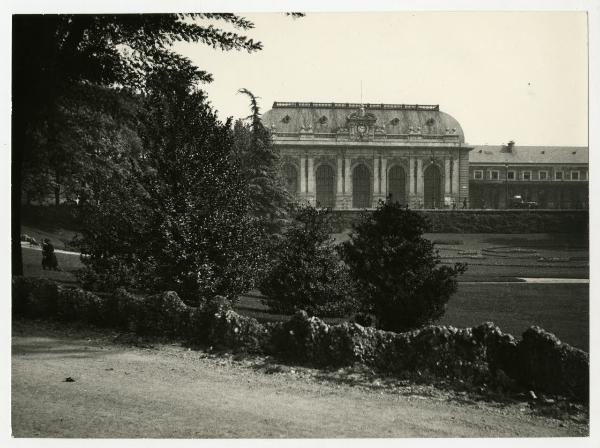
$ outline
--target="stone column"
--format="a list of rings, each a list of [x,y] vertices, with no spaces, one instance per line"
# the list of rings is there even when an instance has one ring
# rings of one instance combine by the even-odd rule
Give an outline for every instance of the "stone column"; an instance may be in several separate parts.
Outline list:
[[[336,206],[335,204],[336,209],[344,209],[343,184],[344,177],[343,174],[343,160],[341,156],[338,156],[337,161],[337,179],[336,202]]]
[[[344,194],[348,196],[348,195],[352,196],[352,191],[351,170],[351,159],[346,157],[345,162],[345,169],[344,190]]]
[[[416,207],[417,197],[416,199],[415,184],[415,160],[413,157],[409,157],[408,162],[408,177],[409,181],[408,196],[407,201],[410,207],[412,208]]]
[[[307,183],[307,200],[311,203],[309,204],[315,205],[315,182],[314,163],[314,159],[310,156],[307,161],[308,170]]]
[[[384,201],[387,197],[387,160],[386,158],[382,158],[381,163],[381,189],[380,191],[384,199]]]
[[[423,169],[423,160],[421,159],[417,159],[417,193],[418,199],[423,203],[424,193]]]
[[[373,208],[377,207],[378,202],[380,198],[380,183],[379,185],[380,177],[379,175],[380,171],[380,160],[378,156],[373,158],[373,185],[372,206]]]
[[[459,171],[459,157],[457,156],[453,161],[453,165],[452,186],[452,192],[455,197],[458,204],[459,197],[461,192],[460,193]]]
[[[300,190],[301,194],[305,194],[307,190],[306,189],[306,161],[305,157],[300,157]]]
[[[379,183],[379,163],[380,161],[378,157],[373,158],[373,192],[374,196],[379,194],[380,190]]]
[[[415,175],[414,177],[415,171],[414,167],[415,165],[415,159],[411,157],[409,159],[409,170],[408,168],[409,174],[409,193],[411,197],[415,195]]]
[[[451,192],[451,182],[450,159],[445,159],[445,186],[444,193],[445,191],[445,196],[450,196]]]

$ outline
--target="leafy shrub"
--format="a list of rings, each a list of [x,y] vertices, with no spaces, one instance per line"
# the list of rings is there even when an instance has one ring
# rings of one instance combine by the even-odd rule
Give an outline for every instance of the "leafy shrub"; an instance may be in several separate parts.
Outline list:
[[[309,206],[301,206],[297,212],[295,224],[287,232],[274,250],[272,267],[260,285],[260,290],[266,297],[265,303],[276,313],[291,314],[298,310],[304,310],[310,315],[329,317],[345,316],[357,309],[357,302],[355,298],[355,287],[349,276],[347,267],[341,263],[334,244],[334,240],[330,237],[331,229],[329,221],[330,213],[325,210],[318,210]]]
[[[207,342],[213,345],[221,347],[231,348],[238,351],[257,353],[263,352],[263,348],[267,343],[269,334],[266,328],[255,319],[237,314],[232,310],[227,310],[215,315],[209,327]]]
[[[314,363],[318,365],[328,365],[330,358],[330,351],[328,348],[329,343],[328,334],[329,326],[317,317],[311,317],[303,310],[295,313],[291,319],[283,324],[273,328],[272,342],[274,351],[285,359],[296,361]]]
[[[464,272],[467,266],[458,262],[454,267],[439,266],[441,258],[431,242],[422,237],[423,233],[428,230],[428,223],[424,217],[397,204],[380,202],[379,207],[371,214],[364,214],[362,221],[355,226],[349,240],[343,243],[342,252],[344,260],[350,268],[352,276],[357,280],[361,293],[363,311],[372,313],[377,317],[378,325],[382,329],[396,331],[407,331],[434,322],[444,314],[446,303],[457,288],[456,277]]]
[[[84,256],[82,260],[84,267],[74,272],[76,276],[83,288],[93,291],[102,292],[112,292],[119,288],[130,288],[135,287],[137,276],[133,266],[124,262],[115,256],[107,256],[97,259],[92,263],[88,265],[88,258]]]
[[[147,296],[142,300],[143,313],[140,313],[141,320],[138,324],[147,330],[160,335],[177,336],[185,333],[188,324],[190,312],[190,307],[186,305],[174,291],[168,291],[163,293]]]
[[[472,329],[475,340],[485,348],[485,355],[490,371],[494,374],[501,370],[512,378],[516,378],[519,374],[521,366],[519,364],[517,347],[518,343],[513,336],[502,332],[499,327],[490,322],[486,322]]]
[[[56,283],[50,280],[40,278],[22,277],[18,276],[12,278],[12,308],[14,315],[32,317],[47,317],[56,314],[58,295],[59,291]]]
[[[98,325],[106,323],[107,308],[108,306],[107,299],[102,298],[90,292],[77,288],[60,288],[57,303],[57,317],[62,320],[69,321],[80,321]]]
[[[518,345],[518,362],[519,368],[518,377],[522,384],[550,392],[570,394],[585,400],[589,395],[589,355],[583,351],[561,343],[554,335],[534,325],[524,332],[522,341]]]
[[[94,201],[87,201],[78,209],[82,223],[82,238],[79,242],[83,254],[82,261],[88,269],[82,276],[87,284],[106,291],[122,287],[151,293],[168,290],[175,291],[189,305],[197,306],[200,298],[221,294],[234,301],[242,293],[252,288],[265,263],[265,255],[262,249],[265,233],[260,220],[251,216],[247,185],[234,153],[233,135],[229,122],[220,122],[201,91],[197,90],[186,72],[178,72],[177,78],[158,69],[146,81],[146,91],[136,112],[141,155],[133,160],[123,159],[124,169],[106,173],[94,194]]]
[[[189,339],[198,343],[210,344],[217,347],[233,349],[239,351],[258,353],[264,351],[270,335],[268,329],[255,319],[239,315],[232,310],[230,301],[220,295],[208,300],[200,306],[191,310],[188,332]]]

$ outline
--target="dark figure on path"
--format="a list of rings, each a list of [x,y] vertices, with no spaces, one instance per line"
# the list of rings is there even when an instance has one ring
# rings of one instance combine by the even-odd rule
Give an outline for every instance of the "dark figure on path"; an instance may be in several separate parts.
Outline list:
[[[467,200],[468,199],[464,198],[462,206],[463,209],[466,209],[467,207]]]
[[[42,247],[42,266],[43,270],[49,269],[50,270],[55,270],[59,271],[58,263],[56,256],[54,252],[54,246],[50,242],[50,240],[46,238],[43,242]]]

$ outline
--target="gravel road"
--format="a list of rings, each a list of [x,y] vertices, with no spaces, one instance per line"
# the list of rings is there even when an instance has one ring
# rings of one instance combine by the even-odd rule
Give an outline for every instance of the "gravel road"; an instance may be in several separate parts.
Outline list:
[[[183,438],[428,437],[479,437],[582,436],[588,433],[587,422],[568,418],[560,420],[535,414],[524,402],[498,403],[468,399],[428,387],[374,380],[368,382],[347,370],[326,372],[313,369],[275,364],[269,359],[214,355],[187,349],[179,344],[159,343],[133,345],[122,341],[115,333],[41,322],[17,321],[13,323],[12,354],[12,429],[14,437]]]

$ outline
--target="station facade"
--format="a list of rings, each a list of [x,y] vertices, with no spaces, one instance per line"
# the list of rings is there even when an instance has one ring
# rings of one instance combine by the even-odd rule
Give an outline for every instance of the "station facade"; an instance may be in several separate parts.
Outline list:
[[[263,115],[263,122],[271,131],[274,143],[280,151],[284,176],[289,190],[299,200],[324,207],[342,210],[372,208],[381,200],[389,199],[414,208],[458,208],[469,201],[469,151],[474,148],[466,144],[461,126],[453,117],[441,111],[437,105],[275,102],[272,109]]]
[[[518,207],[517,198],[525,203],[534,203],[537,208],[570,209],[588,208],[588,147],[550,147],[516,146],[511,142],[502,146],[473,146],[465,143],[465,137],[459,122],[436,105],[276,102],[262,117],[263,124],[270,129],[273,140],[281,155],[283,175],[288,189],[299,201],[339,210],[374,208],[380,200],[390,200],[419,209],[460,209],[465,208],[502,209]]]

